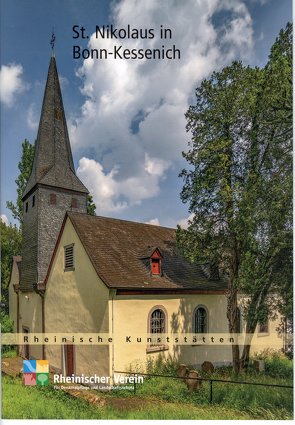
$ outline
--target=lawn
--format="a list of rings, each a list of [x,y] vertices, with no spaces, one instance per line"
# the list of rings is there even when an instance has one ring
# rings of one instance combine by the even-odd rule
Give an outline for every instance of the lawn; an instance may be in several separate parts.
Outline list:
[[[47,387],[32,387],[24,386],[22,380],[18,378],[13,379],[4,375],[2,379],[2,410],[3,418],[10,419],[113,419],[225,419],[257,419],[280,420],[293,418],[293,389],[277,388],[216,382],[213,386],[213,404],[210,403],[210,386],[208,382],[203,382],[202,388],[197,392],[189,392],[184,382],[178,379],[153,377],[144,379],[144,383],[136,385],[136,393],[120,389],[107,393],[101,393],[93,391],[99,398],[99,406],[90,404],[82,399],[77,399],[62,391],[54,389],[51,385]],[[238,376],[233,374],[231,368],[219,368],[213,373],[212,378],[272,384],[293,385],[293,362],[280,355],[268,355],[264,358],[266,368],[265,373],[257,374],[254,369],[250,369],[248,374]],[[174,361],[158,362],[148,365],[148,372],[164,375],[176,376],[177,365]]]
[[[137,385],[136,391],[136,395],[143,398],[152,397],[170,402],[178,403],[180,402],[194,405],[212,407],[217,408],[221,407],[235,410],[249,415],[253,418],[260,419],[276,420],[293,419],[293,390],[289,388],[268,387],[237,384],[232,384],[217,382],[213,382],[213,403],[210,405],[210,386],[209,382],[203,382],[201,390],[192,393],[188,391],[185,383],[178,379],[168,378],[151,377],[145,380],[143,385]],[[235,375],[230,367],[216,368],[211,378],[269,384],[289,385],[293,386],[293,362],[280,354],[273,353],[265,355],[265,373],[257,373],[252,366],[246,375]],[[176,376],[177,364],[173,361],[162,362],[160,359],[154,363],[149,365],[148,372],[163,375]],[[127,392],[117,391],[111,395],[122,396],[127,396]],[[202,377],[210,377],[204,373],[200,372]]]
[[[252,414],[242,413],[234,409],[217,406],[191,406],[193,405],[178,402],[174,403],[156,399],[151,397],[142,400],[142,397],[132,396],[124,400],[111,397],[106,397],[107,404],[102,407],[95,407],[82,400],[74,398],[67,394],[58,390],[54,390],[52,386],[46,387],[29,387],[24,386],[21,379],[13,379],[3,375],[2,380],[2,416],[6,419],[159,419],[253,419]],[[112,403],[111,400],[116,400],[116,403]],[[116,404],[115,408],[112,404]]]

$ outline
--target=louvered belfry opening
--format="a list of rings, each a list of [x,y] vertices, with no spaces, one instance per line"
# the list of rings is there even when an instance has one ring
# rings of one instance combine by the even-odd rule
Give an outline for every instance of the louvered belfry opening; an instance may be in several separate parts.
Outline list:
[[[72,244],[64,247],[64,249],[65,271],[74,270],[74,245]]]

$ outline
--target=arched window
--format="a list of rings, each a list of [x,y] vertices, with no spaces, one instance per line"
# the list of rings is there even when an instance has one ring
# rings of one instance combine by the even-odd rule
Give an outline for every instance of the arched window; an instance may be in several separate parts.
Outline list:
[[[147,353],[168,350],[169,346],[165,344],[164,335],[162,336],[161,334],[167,334],[168,324],[167,319],[168,315],[166,310],[164,306],[160,305],[156,305],[149,312],[147,325],[149,335],[148,340]]]
[[[150,333],[158,334],[159,333],[165,333],[166,329],[165,322],[165,314],[163,310],[158,308],[159,309],[155,309],[151,314],[150,319]]]
[[[195,309],[194,313],[193,322],[193,332],[196,333],[207,333],[208,331],[208,315],[207,310],[204,306],[200,306]]]

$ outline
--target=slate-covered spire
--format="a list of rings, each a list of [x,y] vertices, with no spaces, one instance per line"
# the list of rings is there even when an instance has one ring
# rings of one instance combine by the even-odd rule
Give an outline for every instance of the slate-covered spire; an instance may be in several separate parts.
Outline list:
[[[65,116],[56,63],[54,55],[52,55],[50,61],[47,80],[38,132],[34,159],[33,163],[32,172],[23,195],[23,201],[34,187],[38,184],[84,193],[89,192],[76,175],[72,155]]]

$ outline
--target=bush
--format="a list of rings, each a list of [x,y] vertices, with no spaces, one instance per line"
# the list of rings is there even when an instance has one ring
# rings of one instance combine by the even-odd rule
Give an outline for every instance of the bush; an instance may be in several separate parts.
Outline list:
[[[1,322],[1,333],[12,333],[13,331],[13,325],[11,320],[7,314],[6,314],[3,309],[0,314]],[[9,351],[13,350],[14,347],[9,345],[3,345],[2,348],[2,352],[3,354]]]
[[[260,359],[264,360],[265,364],[265,374],[272,377],[279,378],[292,379],[293,373],[293,360],[288,359],[281,351],[277,351],[270,349],[266,349],[260,353],[257,357]]]
[[[173,359],[171,355],[166,359],[161,356],[158,356],[157,359],[150,359],[147,361],[147,365],[146,367],[147,373],[153,374],[157,374],[175,376],[177,375],[177,369],[180,363]]]

